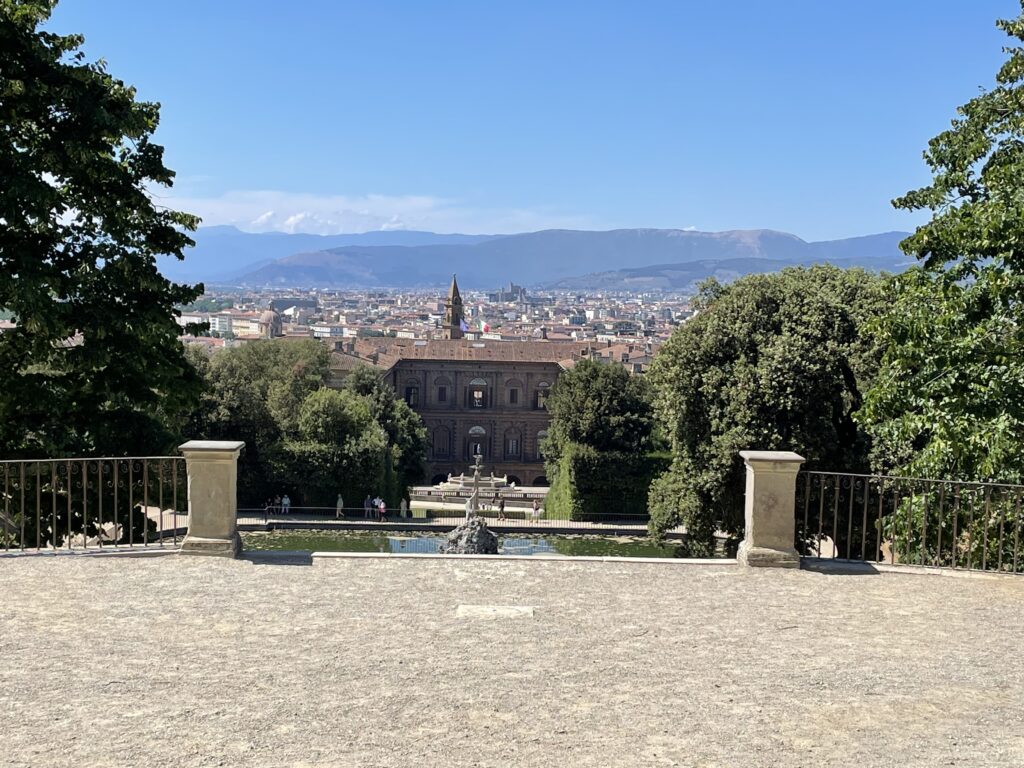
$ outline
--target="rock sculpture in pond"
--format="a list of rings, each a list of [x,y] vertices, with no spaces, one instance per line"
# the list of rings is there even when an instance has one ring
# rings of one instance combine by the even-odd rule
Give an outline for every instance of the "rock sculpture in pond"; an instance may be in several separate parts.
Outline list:
[[[481,466],[481,458],[478,454],[473,467],[473,492],[466,506],[466,520],[447,535],[446,541],[438,548],[440,552],[448,554],[498,554],[498,539],[488,528],[485,520],[478,515],[479,507],[479,477]]]

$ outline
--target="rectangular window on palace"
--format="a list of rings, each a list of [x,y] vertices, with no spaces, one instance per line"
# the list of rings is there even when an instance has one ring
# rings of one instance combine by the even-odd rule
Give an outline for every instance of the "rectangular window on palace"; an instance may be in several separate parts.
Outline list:
[[[447,402],[447,390],[445,386],[439,386],[437,392],[437,398],[438,402]]]
[[[418,405],[418,389],[414,387],[407,387],[405,393],[405,400],[409,406],[414,407]]]
[[[509,403],[513,405],[518,404],[518,389],[513,388],[509,390]]]

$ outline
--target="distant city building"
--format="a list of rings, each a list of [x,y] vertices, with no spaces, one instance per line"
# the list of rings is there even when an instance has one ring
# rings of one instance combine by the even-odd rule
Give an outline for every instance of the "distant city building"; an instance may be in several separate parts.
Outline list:
[[[291,308],[305,309],[316,311],[318,307],[318,302],[316,298],[302,297],[284,297],[272,299],[270,303],[270,309],[277,312],[282,313]]]

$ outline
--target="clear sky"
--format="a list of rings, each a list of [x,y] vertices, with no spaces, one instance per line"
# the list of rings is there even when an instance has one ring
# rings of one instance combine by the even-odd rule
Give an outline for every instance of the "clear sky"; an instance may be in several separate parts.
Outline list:
[[[649,0],[471,0],[62,0],[48,26],[55,31],[85,33],[87,55],[107,60],[111,73],[138,87],[140,97],[163,103],[159,138],[179,179],[167,200],[204,217],[204,224],[232,224],[251,231],[351,232],[391,227],[470,232],[511,232],[549,228],[673,227],[702,229],[769,228],[789,231],[811,241],[913,227],[922,219],[890,209],[891,198],[929,179],[920,153],[980,86],[992,86],[1007,38],[993,26],[995,19],[1021,13],[1019,0]]]

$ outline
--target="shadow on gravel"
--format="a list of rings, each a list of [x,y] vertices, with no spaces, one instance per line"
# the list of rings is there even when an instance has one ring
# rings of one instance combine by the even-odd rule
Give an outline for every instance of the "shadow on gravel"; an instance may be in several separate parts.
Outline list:
[[[816,559],[802,558],[801,563],[801,570],[810,571],[830,575],[845,575],[858,576],[881,575],[879,571],[870,563],[850,561],[841,561],[829,559]]]
[[[308,551],[285,551],[243,551],[239,558],[257,565],[312,566],[312,553]]]

